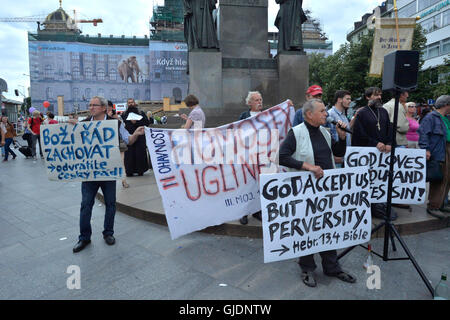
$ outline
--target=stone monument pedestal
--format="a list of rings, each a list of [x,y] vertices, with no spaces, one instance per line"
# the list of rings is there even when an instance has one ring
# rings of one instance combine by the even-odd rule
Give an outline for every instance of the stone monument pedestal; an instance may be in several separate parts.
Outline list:
[[[194,94],[199,100],[204,112],[209,114],[212,110],[208,109],[215,109],[219,110],[223,105],[222,96],[222,53],[217,51],[210,51],[206,50],[202,51],[189,51],[189,83],[188,92]]]
[[[289,52],[279,54],[276,58],[272,58],[268,39],[267,17],[268,0],[220,0],[217,25],[220,52],[199,49],[189,52],[189,93],[196,95],[206,116],[206,127],[215,127],[237,121],[241,113],[248,110],[245,100],[249,91],[259,91],[262,95],[264,108],[270,107],[289,99],[293,102],[297,109],[305,100],[305,94],[308,84],[308,75],[309,71],[307,56],[302,52]]]
[[[289,52],[287,53],[281,53],[276,55],[279,79],[278,77],[279,89],[279,98],[280,102],[289,99],[293,102],[296,109],[306,101],[305,95],[309,82],[309,69],[308,58],[305,53],[301,54],[296,52]]]

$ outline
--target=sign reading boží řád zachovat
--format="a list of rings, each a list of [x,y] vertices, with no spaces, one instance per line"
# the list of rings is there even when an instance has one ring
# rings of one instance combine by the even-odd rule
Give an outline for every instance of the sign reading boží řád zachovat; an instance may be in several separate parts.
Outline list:
[[[48,175],[50,180],[63,181],[105,181],[122,179],[124,175],[122,162],[120,157],[118,131],[118,121],[106,120],[108,121],[100,121],[80,122],[75,125],[69,123],[45,125],[41,125],[40,138]]]

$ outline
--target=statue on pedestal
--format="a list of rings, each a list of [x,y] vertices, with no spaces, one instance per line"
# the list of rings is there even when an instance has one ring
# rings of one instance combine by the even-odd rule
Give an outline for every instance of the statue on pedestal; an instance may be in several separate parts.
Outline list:
[[[188,50],[197,49],[219,49],[219,44],[217,39],[216,28],[212,14],[213,11],[216,7],[217,0],[183,0],[184,12],[184,33],[185,39],[188,45]]]
[[[279,29],[278,36],[278,53],[285,51],[303,51],[302,30],[301,25],[308,19],[302,8],[302,0],[275,0],[280,6],[275,22],[275,26]]]

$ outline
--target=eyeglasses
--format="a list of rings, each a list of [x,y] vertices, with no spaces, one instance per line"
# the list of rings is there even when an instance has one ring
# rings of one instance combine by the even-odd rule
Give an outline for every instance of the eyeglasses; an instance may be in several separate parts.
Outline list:
[[[99,107],[103,105],[98,104],[89,104],[89,107],[94,107],[98,106]]]

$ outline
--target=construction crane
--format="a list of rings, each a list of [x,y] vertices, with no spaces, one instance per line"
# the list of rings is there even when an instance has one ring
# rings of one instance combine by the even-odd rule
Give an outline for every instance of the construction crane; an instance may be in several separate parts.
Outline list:
[[[74,19],[70,18],[64,11],[62,8],[62,0],[59,0],[60,4],[60,8],[54,12],[61,11],[69,18],[64,23],[68,29],[73,30],[78,30],[77,23],[92,23],[94,27],[99,23],[103,23],[103,20],[99,18],[95,19],[77,19],[75,10],[73,10],[74,14]],[[50,21],[46,22],[47,15],[36,15],[34,16],[19,17],[7,18],[0,18],[0,22],[14,22],[12,23],[20,22],[18,23],[27,22],[37,22],[39,30],[41,24],[51,23],[55,23],[55,21]]]
[[[22,17],[4,18],[0,18],[0,22],[14,22],[12,23],[21,22],[35,22],[39,24],[41,24],[45,21],[46,17],[47,16],[30,16],[26,17]],[[99,23],[103,23],[103,19],[99,18],[98,19],[86,20],[87,19],[73,20],[73,22],[78,23],[92,23],[95,27]]]

